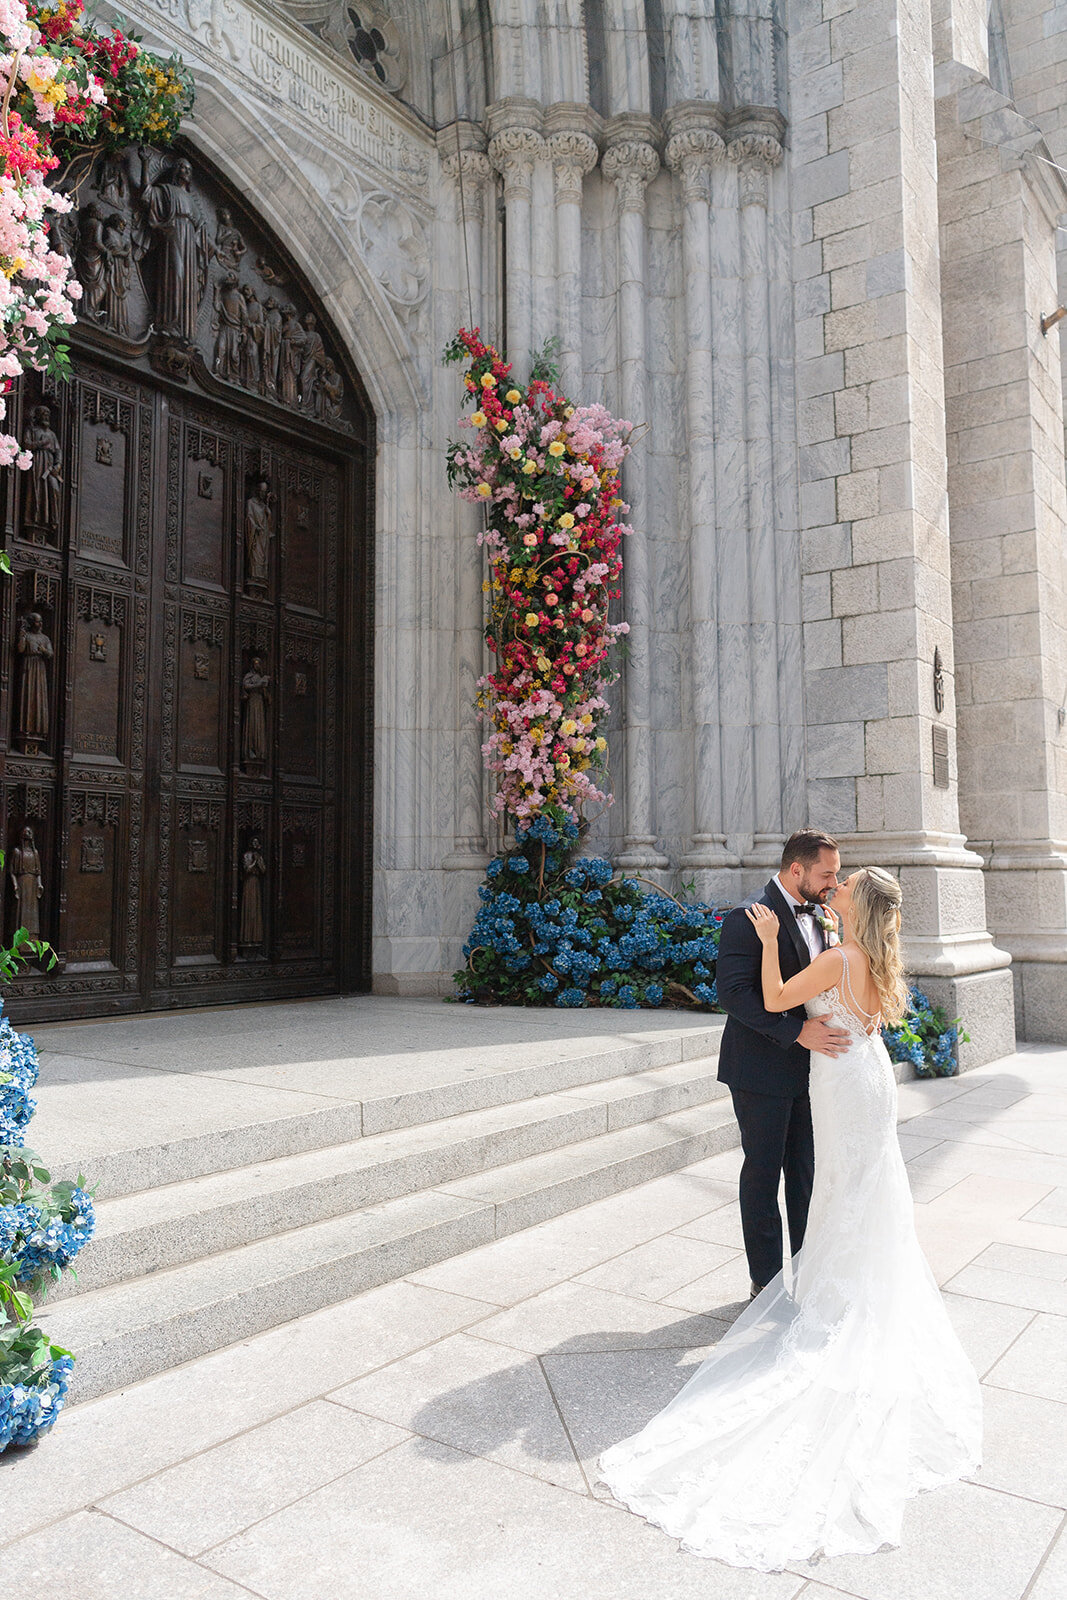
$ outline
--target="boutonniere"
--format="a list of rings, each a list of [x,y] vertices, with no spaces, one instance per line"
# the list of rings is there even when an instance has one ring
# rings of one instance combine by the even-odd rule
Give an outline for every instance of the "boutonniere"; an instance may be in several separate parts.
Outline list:
[[[840,943],[837,920],[831,911],[825,907],[821,907],[815,914],[818,923],[825,937],[827,948],[834,947]]]

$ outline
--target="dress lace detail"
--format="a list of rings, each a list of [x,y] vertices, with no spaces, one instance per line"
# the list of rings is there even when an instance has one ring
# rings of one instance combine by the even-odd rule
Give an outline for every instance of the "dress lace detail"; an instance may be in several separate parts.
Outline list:
[[[977,1378],[960,1345],[915,1236],[912,1201],[896,1134],[896,1083],[883,1041],[834,988],[807,1004],[808,1015],[825,1016],[849,1032],[849,1049],[836,1059],[812,1053],[810,1086],[816,1154],[815,1181],[804,1246],[791,1263],[745,1310],[684,1388],[640,1433],[606,1451],[600,1473],[618,1500],[682,1541],[685,1550],[767,1572],[821,1554],[867,1553],[898,1542],[904,1504],[910,1496],[976,1471],[981,1459],[981,1405]],[[844,958],[841,983],[855,1006]]]

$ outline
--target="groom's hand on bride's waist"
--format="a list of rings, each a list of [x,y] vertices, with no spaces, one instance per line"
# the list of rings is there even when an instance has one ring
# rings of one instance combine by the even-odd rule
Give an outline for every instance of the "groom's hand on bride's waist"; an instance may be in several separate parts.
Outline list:
[[[821,1018],[810,1018],[804,1024],[795,1042],[806,1050],[832,1057],[845,1053],[849,1044],[849,1035],[844,1029],[829,1024]]]

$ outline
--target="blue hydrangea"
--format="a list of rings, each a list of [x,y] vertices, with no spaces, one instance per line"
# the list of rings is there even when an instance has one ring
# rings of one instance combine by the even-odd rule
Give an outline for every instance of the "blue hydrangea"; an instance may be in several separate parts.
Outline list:
[[[559,992],[555,997],[554,1004],[560,1007],[582,1007],[585,1003],[585,997],[582,991],[575,987],[571,986]]]
[[[518,875],[526,874],[530,871],[530,866],[529,862],[525,856],[521,854],[515,854],[508,858],[508,867],[510,871]]]
[[[498,877],[503,870],[504,866],[504,860],[498,857],[490,861],[486,870],[486,876],[491,879]]]
[[[23,1146],[24,1131],[36,1108],[36,1102],[30,1092],[36,1083],[39,1071],[38,1056],[31,1036],[14,1031],[7,1017],[0,1019],[0,1144]]]
[[[0,1383],[0,1452],[10,1444],[25,1445],[44,1435],[53,1427],[66,1398],[73,1366],[73,1359],[65,1354],[53,1361],[47,1379],[38,1385],[8,1384]]]
[[[537,979],[538,986],[544,993],[549,994],[553,993],[559,988],[559,981],[553,972],[546,972]]]

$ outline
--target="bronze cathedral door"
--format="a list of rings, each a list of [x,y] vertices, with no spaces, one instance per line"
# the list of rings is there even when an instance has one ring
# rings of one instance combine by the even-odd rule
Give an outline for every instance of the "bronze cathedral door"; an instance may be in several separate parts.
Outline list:
[[[8,486],[8,523],[14,574],[4,593],[1,749],[5,811],[5,932],[21,924],[53,943],[61,960],[49,974],[32,969],[13,986],[12,1009],[20,1017],[73,1016],[363,988],[368,980],[370,651],[368,513],[372,435],[368,404],[315,303],[275,241],[195,158],[146,159],[133,151],[100,167],[81,191],[67,237],[84,289],[71,384],[29,380],[21,397],[21,438],[35,452],[34,467]]]

